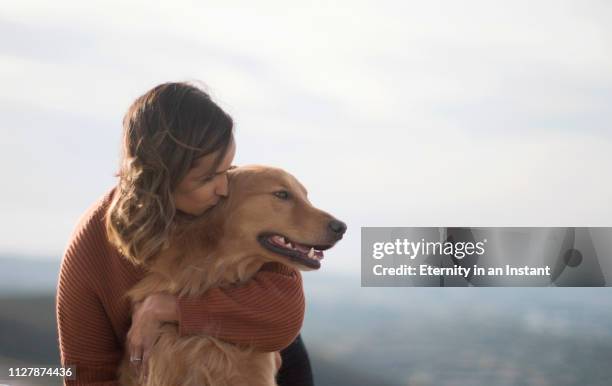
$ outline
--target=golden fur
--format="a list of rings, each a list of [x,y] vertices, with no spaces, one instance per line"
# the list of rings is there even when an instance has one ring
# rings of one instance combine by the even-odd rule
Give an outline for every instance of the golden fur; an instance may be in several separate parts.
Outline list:
[[[153,259],[146,277],[126,294],[135,305],[154,292],[166,292],[180,296],[198,296],[215,287],[226,287],[247,281],[267,262],[278,262],[299,270],[311,269],[301,263],[263,247],[257,238],[264,232],[277,232],[301,244],[330,247],[342,237],[329,231],[329,223],[334,217],[312,206],[307,197],[305,188],[292,176],[280,169],[261,166],[246,166],[229,171],[230,197],[223,200],[206,214],[194,220],[177,220],[176,227],[170,238],[170,246]],[[257,352],[250,348],[233,345],[205,335],[180,337],[176,325],[163,325],[160,337],[150,354],[147,386],[228,386],[232,385],[275,386],[275,375],[279,365],[277,353]],[[138,385],[137,376],[130,366],[127,353],[120,367],[120,383],[125,386]],[[289,199],[279,198],[275,193],[285,191],[289,193]]]

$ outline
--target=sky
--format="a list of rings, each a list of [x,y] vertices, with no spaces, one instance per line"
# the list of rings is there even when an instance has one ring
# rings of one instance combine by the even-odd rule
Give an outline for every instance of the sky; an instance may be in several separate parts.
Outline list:
[[[236,121],[237,164],[269,164],[287,169],[308,187],[311,202],[348,223],[347,236],[323,261],[329,272],[359,273],[360,226],[610,226],[612,187],[610,173],[612,161],[612,5],[605,1],[432,1],[268,2],[175,2],[159,4],[148,2],[14,1],[0,5],[0,110],[2,183],[0,254],[59,259],[80,214],[115,183],[123,114],[134,99],[159,83],[170,81],[198,81]]]

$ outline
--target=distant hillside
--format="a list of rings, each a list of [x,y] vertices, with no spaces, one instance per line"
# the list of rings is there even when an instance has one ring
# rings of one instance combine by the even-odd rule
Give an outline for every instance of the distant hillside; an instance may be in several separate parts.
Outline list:
[[[310,353],[318,386],[369,385],[410,386],[574,386],[578,385],[609,386],[612,375],[609,360],[612,356],[612,309],[610,305],[610,288],[362,288],[358,277],[346,276],[322,271],[304,273],[307,309],[302,336]],[[12,295],[0,292],[0,356],[17,360],[54,363],[57,359],[53,298],[58,262],[0,262],[4,289],[10,287]],[[34,295],[29,286],[43,290],[47,295]],[[23,273],[10,275],[1,268],[8,268]]]
[[[59,366],[59,358],[56,329],[54,297],[50,295],[46,296],[32,296],[0,297],[0,364],[5,366],[52,365]],[[326,360],[317,356],[315,352],[311,350],[310,354],[315,375],[317,386],[396,386],[379,378],[357,370],[346,365]],[[50,379],[45,379],[45,384],[50,385],[60,384],[60,382],[53,383]]]
[[[315,384],[318,386],[342,386],[346,385],[357,386],[400,386],[400,383],[393,383],[384,377],[371,374],[363,371],[357,370],[355,366],[350,366],[346,364],[340,363],[327,359],[318,353],[310,347],[310,354],[313,369]]]
[[[56,259],[38,259],[27,257],[17,257],[0,255],[0,295],[47,293],[55,290],[57,283],[60,265],[60,261]]]

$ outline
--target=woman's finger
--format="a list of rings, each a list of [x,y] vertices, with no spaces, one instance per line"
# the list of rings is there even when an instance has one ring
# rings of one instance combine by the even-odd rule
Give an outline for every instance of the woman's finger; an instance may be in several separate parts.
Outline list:
[[[128,351],[130,354],[129,360],[130,362],[130,366],[138,370],[141,366],[143,354],[143,347],[141,342],[137,342],[131,337],[128,341]]]
[[[130,366],[135,367],[139,367],[142,359],[142,351],[143,353],[142,343],[136,337],[134,327],[133,325],[128,333],[127,338],[128,346],[127,350],[130,354],[129,358]]]
[[[143,351],[141,350],[132,350],[130,356],[130,365],[136,369],[140,369],[142,364],[143,355]]]
[[[145,342],[144,349],[142,353],[142,360],[140,370],[140,383],[142,384],[146,384],[149,370],[149,363],[150,351],[151,347],[149,342]]]
[[[141,384],[146,384],[148,373],[149,368],[148,365],[149,354],[149,350],[145,350],[143,353],[142,366],[141,364],[140,374]]]
[[[154,345],[156,344],[159,337],[159,332],[160,332],[158,328],[154,328],[151,332],[148,339],[144,342],[143,349],[143,356],[141,372],[142,378],[146,384],[146,378],[149,372],[149,363],[150,355],[152,351]]]

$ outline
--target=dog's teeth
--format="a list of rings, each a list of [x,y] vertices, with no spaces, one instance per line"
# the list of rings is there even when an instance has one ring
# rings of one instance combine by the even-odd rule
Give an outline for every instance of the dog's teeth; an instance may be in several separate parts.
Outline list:
[[[292,243],[286,239],[285,238],[285,237],[280,236],[279,239],[282,245],[286,246],[284,247],[292,248]]]
[[[309,259],[310,258],[314,258],[315,256],[314,248],[311,248],[308,254]]]

